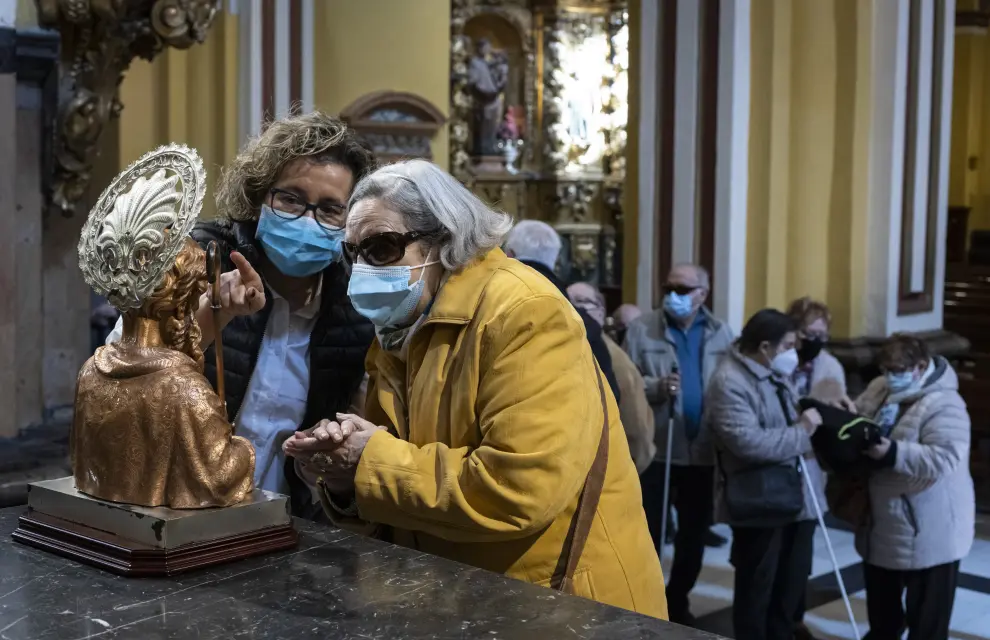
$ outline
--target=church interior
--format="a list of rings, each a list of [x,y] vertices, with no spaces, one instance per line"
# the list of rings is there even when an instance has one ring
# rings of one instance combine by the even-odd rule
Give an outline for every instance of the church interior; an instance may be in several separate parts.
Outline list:
[[[96,301],[79,272],[76,246],[86,214],[113,177],[160,144],[181,143],[197,150],[206,165],[208,194],[241,147],[275,117],[316,110],[338,115],[360,134],[381,161],[423,157],[447,170],[479,197],[515,218],[549,222],[564,241],[557,273],[566,283],[589,282],[601,289],[609,314],[623,303],[649,310],[662,307],[666,275],[675,264],[701,264],[711,276],[709,305],[737,334],[753,313],[807,296],[828,304],[833,319],[828,348],[843,365],[851,397],[881,373],[876,358],[887,335],[910,331],[955,368],[972,423],[969,467],[976,488],[977,540],[961,567],[950,638],[986,638],[990,622],[990,1],[973,0],[90,0],[0,0],[0,212],[0,504],[0,508],[25,504],[29,482],[65,476],[77,371],[95,349],[91,321]],[[816,535],[805,622],[817,638],[854,638],[821,533]],[[732,568],[728,547],[709,549],[692,600],[701,629],[731,637]],[[861,631],[867,630],[863,575],[850,531],[834,520],[828,529]],[[5,582],[0,575],[0,636],[17,622],[4,614]],[[222,215],[209,194],[201,217]]]

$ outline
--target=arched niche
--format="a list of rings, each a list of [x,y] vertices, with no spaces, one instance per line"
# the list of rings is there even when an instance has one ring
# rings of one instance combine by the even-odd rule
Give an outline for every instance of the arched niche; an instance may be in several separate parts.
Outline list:
[[[505,52],[509,62],[509,79],[504,93],[505,107],[519,109],[524,118],[525,110],[526,53],[524,47],[523,37],[517,26],[504,16],[490,13],[483,13],[472,16],[464,25],[464,35],[468,37],[473,45],[484,39],[489,41],[494,49]],[[525,123],[521,122],[521,129]],[[529,133],[524,131],[524,136]]]
[[[446,117],[436,106],[420,96],[410,93],[390,91],[383,91],[363,95],[341,111],[340,115],[365,141],[381,161],[390,162],[411,158],[432,160],[431,141],[437,132],[446,122]]]

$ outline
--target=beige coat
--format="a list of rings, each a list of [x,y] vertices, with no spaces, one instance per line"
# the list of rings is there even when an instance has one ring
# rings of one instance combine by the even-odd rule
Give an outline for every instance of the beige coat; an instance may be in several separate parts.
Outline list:
[[[868,482],[870,518],[857,529],[856,548],[866,563],[892,570],[918,570],[956,561],[967,555],[973,543],[975,530],[975,502],[973,481],[969,469],[970,439],[970,419],[964,402],[958,392],[958,378],[952,367],[943,358],[937,358],[934,371],[919,392],[902,403],[900,415],[889,437],[897,443],[894,468],[872,471]],[[881,408],[889,393],[885,379],[881,377],[874,380],[857,400],[857,406],[864,415],[872,416]]]
[[[819,400],[828,401],[840,399],[846,395],[846,380],[844,370],[841,363],[831,354],[823,349],[813,361],[811,376],[808,395]]]
[[[653,413],[647,400],[645,381],[633,362],[621,347],[607,336],[603,336],[612,360],[613,369],[618,383],[620,395],[619,409],[621,419],[629,445],[630,453],[636,466],[638,473],[642,474],[653,460],[656,452],[654,441],[654,433],[655,429]]]

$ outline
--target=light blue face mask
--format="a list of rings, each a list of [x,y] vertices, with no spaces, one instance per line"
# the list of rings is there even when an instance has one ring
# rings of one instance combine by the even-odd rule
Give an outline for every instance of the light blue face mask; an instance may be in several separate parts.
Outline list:
[[[326,229],[310,217],[304,216],[294,219],[279,216],[267,205],[262,205],[256,236],[268,258],[280,272],[287,276],[301,278],[314,275],[326,269],[341,256],[341,245],[344,235],[344,229],[334,230]]]
[[[900,393],[909,389],[915,382],[913,370],[895,373],[889,372],[885,374],[887,385],[889,389],[892,393]]]
[[[677,319],[682,319],[691,315],[694,311],[694,305],[690,294],[682,295],[672,292],[666,295],[663,302],[665,311]]]
[[[355,310],[370,321],[377,328],[400,328],[409,321],[421,299],[426,284],[421,275],[417,281],[410,284],[413,270],[419,270],[437,263],[435,261],[416,266],[393,266],[379,267],[363,264],[353,264],[347,293]]]

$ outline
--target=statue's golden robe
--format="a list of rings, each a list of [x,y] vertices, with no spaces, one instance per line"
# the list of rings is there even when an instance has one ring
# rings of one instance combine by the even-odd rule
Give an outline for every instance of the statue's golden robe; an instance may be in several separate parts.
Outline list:
[[[166,347],[116,343],[99,348],[78,374],[71,448],[76,489],[104,500],[148,506],[163,506],[179,509],[229,506],[243,500],[253,490],[255,455],[252,445],[243,438],[231,435],[232,428],[225,416],[221,402],[195,361],[183,353]]]

